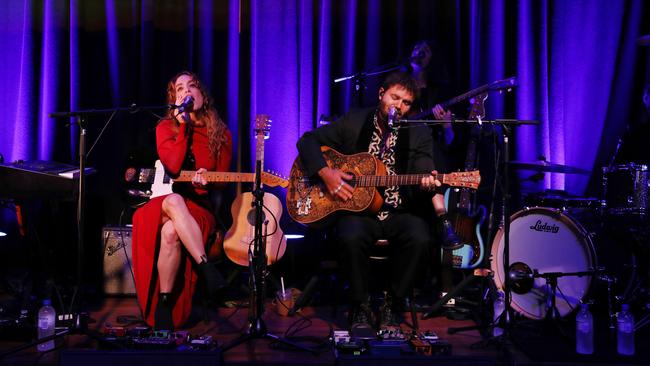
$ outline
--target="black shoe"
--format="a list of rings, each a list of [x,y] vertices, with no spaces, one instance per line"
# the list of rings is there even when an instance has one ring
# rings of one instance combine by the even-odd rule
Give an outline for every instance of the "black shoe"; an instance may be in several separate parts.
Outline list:
[[[359,324],[371,326],[370,325],[372,322],[372,311],[370,307],[369,303],[363,303],[353,307],[350,314],[350,319],[349,319],[351,326],[359,325]]]
[[[442,249],[447,250],[453,250],[461,248],[464,245],[454,231],[450,221],[446,217],[442,221],[442,241],[441,245]]]
[[[362,303],[362,304],[355,306],[351,311],[349,320],[351,325],[350,330],[350,337],[356,339],[373,339],[377,337],[375,329],[371,326],[372,322],[372,312],[369,303]]]
[[[399,311],[399,301],[389,294],[385,294],[384,301],[379,310],[379,329],[385,329],[391,327],[398,327],[399,325],[398,315]]]
[[[208,299],[215,300],[217,296],[219,291],[228,284],[216,267],[211,263],[205,261],[199,264],[199,269],[200,273],[204,280]]]
[[[173,307],[171,303],[171,294],[167,293],[160,293],[158,298],[158,302],[156,308],[154,316],[154,328],[157,330],[166,330],[173,331],[174,326],[173,323],[172,311]]]

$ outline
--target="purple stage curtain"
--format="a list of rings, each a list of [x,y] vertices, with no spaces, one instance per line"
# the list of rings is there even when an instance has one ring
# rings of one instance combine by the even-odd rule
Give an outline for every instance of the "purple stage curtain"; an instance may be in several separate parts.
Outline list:
[[[296,154],[295,142],[302,133],[317,126],[319,116],[341,115],[353,106],[374,104],[381,76],[367,77],[357,91],[355,82],[333,83],[334,79],[405,61],[414,40],[436,38],[445,52],[433,56],[449,66],[451,80],[458,93],[504,77],[518,76],[519,86],[510,96],[490,95],[487,118],[516,118],[540,120],[540,126],[517,128],[513,137],[514,159],[534,160],[542,154],[548,161],[593,170],[592,176],[549,174],[534,189],[555,188],[577,194],[594,193],[602,166],[607,164],[629,119],[636,117],[643,81],[648,79],[647,65],[648,49],[635,46],[636,37],[649,32],[648,5],[639,0],[619,1],[558,0],[554,1],[461,0],[453,1],[306,0],[262,1],[240,0],[192,0],[14,1],[0,3],[0,37],[3,41],[2,71],[0,152],[6,161],[37,159],[76,163],[78,130],[47,117],[53,111],[136,105],[162,105],[166,81],[183,68],[198,72],[212,92],[219,110],[233,132],[237,149],[233,169],[251,170],[254,151],[251,126],[257,113],[269,114],[274,122],[266,145],[265,166],[286,175]],[[122,163],[136,147],[152,149],[156,116],[143,112],[136,114],[122,113],[108,126],[89,158],[89,164],[99,168],[106,182],[119,179]],[[109,116],[89,117],[89,145],[99,136]]]

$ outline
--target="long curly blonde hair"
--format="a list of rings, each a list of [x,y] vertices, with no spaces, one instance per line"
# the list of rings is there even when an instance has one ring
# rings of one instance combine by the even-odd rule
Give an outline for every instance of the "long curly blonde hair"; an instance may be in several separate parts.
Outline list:
[[[209,149],[215,158],[218,158],[221,148],[226,142],[226,132],[228,128],[219,115],[214,105],[214,102],[208,91],[201,82],[197,75],[189,71],[181,71],[168,82],[167,89],[167,104],[174,104],[176,101],[176,94],[175,85],[178,78],[183,75],[187,75],[194,81],[201,92],[204,100],[203,104],[200,110],[195,111],[196,117],[201,120],[206,124],[209,143]],[[174,112],[171,108],[167,113],[167,117],[175,120]]]

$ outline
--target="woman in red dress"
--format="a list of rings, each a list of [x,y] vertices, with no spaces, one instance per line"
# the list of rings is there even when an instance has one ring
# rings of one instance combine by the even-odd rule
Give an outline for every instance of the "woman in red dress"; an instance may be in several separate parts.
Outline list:
[[[179,105],[190,96],[194,102],[182,114],[173,109],[158,124],[156,129],[157,151],[167,173],[173,178],[183,170],[196,170],[192,183],[174,183],[172,194],[154,198],[135,212],[133,219],[133,258],[136,289],[138,300],[146,322],[157,329],[171,329],[181,327],[187,320],[191,311],[191,304],[199,272],[205,281],[208,296],[213,297],[218,289],[223,286],[223,280],[213,265],[208,262],[205,249],[205,245],[216,227],[213,207],[208,196],[208,184],[202,174],[207,171],[226,171],[230,165],[232,154],[232,139],[229,130],[218,114],[208,93],[195,74],[182,71],[167,84],[167,103]]]

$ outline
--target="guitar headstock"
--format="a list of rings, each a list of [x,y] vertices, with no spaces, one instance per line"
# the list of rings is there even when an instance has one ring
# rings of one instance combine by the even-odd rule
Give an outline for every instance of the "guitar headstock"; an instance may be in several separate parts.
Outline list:
[[[495,81],[489,84],[489,90],[496,90],[501,91],[505,90],[509,92],[513,89],[512,88],[517,86],[517,78],[515,77],[511,77],[504,79]]]
[[[279,186],[283,188],[288,188],[289,184],[288,180],[285,178],[269,172],[262,172],[262,183],[271,187],[274,187]]]
[[[257,114],[255,120],[255,125],[254,130],[256,135],[261,135],[263,133],[264,139],[268,139],[270,135],[270,129],[272,121],[269,115],[265,114]]]
[[[480,184],[481,179],[479,170],[474,171],[458,172],[449,173],[444,175],[442,183],[445,184],[456,187],[461,187],[473,189],[477,189]]]

